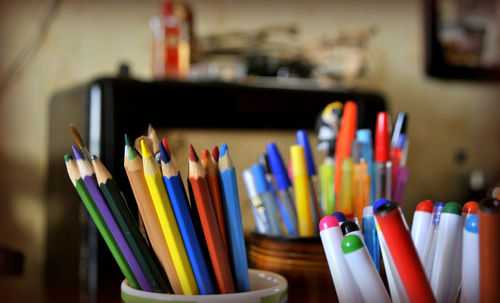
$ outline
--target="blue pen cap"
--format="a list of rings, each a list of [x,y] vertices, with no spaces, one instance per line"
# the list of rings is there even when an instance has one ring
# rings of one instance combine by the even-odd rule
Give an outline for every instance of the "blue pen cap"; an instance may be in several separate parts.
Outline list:
[[[433,223],[434,225],[438,225],[440,221],[440,217],[446,203],[444,202],[436,202],[434,206],[433,217]]]
[[[372,136],[371,129],[358,129],[356,133],[356,138],[359,142],[363,144],[367,144],[371,145],[372,143]]]
[[[382,205],[383,205],[390,202],[390,200],[383,198],[378,200],[374,203],[373,207],[373,211],[374,211],[379,207]]]
[[[263,166],[260,164],[255,164],[251,166],[251,170],[254,177],[255,182],[258,194],[261,194],[269,190],[267,180],[265,176],[265,172]]]
[[[269,163],[276,182],[277,186],[279,190],[284,190],[288,189],[291,185],[287,172],[286,168],[283,161],[278,149],[275,143],[270,143],[266,145],[266,151],[268,158]]]
[[[344,213],[340,212],[333,212],[331,216],[335,217],[339,223],[339,224],[346,221],[346,215],[345,217]]]
[[[473,214],[469,216],[466,221],[465,227],[464,227],[466,231],[477,234],[478,232],[478,216],[477,214]]]
[[[304,130],[298,130],[296,134],[296,138],[297,144],[303,146],[304,148],[305,155],[308,174],[308,176],[312,176],[317,174],[312,153],[309,142],[308,136],[306,131]]]

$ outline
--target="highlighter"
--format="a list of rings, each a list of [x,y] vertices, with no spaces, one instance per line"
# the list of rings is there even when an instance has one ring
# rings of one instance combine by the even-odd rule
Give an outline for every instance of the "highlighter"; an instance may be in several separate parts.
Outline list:
[[[350,157],[351,151],[351,143],[354,138],[357,125],[357,106],[353,101],[348,101],[345,105],[338,137],[337,139],[335,153],[335,162],[336,160],[334,181],[335,187],[335,194],[340,195],[342,172],[341,168],[344,158]],[[339,203],[336,203],[336,210],[341,210],[338,206]]]

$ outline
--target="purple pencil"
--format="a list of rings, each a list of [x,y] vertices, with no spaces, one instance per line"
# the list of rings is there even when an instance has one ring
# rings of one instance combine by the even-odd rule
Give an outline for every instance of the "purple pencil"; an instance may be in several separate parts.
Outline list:
[[[76,147],[72,146],[75,157],[82,179],[84,182],[105,222],[111,232],[124,256],[143,291],[152,291],[152,288],[144,273],[140,267],[127,242],[126,241],[122,232],[119,228],[116,221],[107,205],[107,204],[98,187],[95,174],[91,165],[80,153]]]

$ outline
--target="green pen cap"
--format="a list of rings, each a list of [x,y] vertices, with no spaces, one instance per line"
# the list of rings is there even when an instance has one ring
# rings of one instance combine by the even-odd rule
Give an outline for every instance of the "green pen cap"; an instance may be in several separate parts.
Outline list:
[[[449,202],[448,204],[447,202],[443,209],[443,213],[450,213],[458,215],[461,215],[461,205],[456,202]]]
[[[346,236],[345,236],[342,242],[342,249],[345,255],[346,254],[351,253],[356,251],[363,247],[365,245],[364,244],[360,237],[356,235],[348,235]]]
[[[67,153],[69,154],[65,154],[64,157],[65,162],[67,162],[71,160],[72,158],[71,154]]]

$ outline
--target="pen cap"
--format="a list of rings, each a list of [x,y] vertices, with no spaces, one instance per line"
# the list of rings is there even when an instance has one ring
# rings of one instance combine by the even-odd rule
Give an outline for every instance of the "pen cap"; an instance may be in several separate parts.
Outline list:
[[[260,164],[253,164],[251,168],[252,173],[254,178],[256,187],[258,194],[261,194],[267,191],[268,191],[268,183],[265,174],[263,166]]]
[[[474,201],[469,201],[463,206],[462,211],[463,214],[469,214],[467,215],[476,214],[478,211],[479,206],[478,202]]]
[[[479,232],[478,219],[478,215],[476,214],[472,214],[466,221],[465,226],[466,227],[464,227],[466,231],[477,234]]]
[[[250,169],[247,169],[243,171],[243,178],[246,188],[249,198],[252,199],[257,196],[257,189],[256,187],[254,178]]]
[[[293,176],[296,177],[308,176],[306,163],[305,156],[304,147],[299,145],[292,145],[290,148],[291,161],[292,165]]]
[[[298,130],[296,134],[296,138],[297,142],[298,145],[303,146],[305,154],[307,169],[309,177],[310,176],[316,175],[317,173],[313,157],[312,152],[309,141],[307,132],[304,130]]]
[[[279,190],[285,190],[287,189],[292,185],[288,177],[286,168],[283,161],[278,149],[275,143],[270,143],[266,145],[266,149],[267,155],[271,170],[274,176],[277,186]]]
[[[346,236],[345,236],[341,243],[344,254],[348,254],[363,248],[364,244],[360,237],[356,235],[348,235]]]
[[[443,202],[436,202],[434,206],[433,213],[433,223],[434,225],[438,225],[440,221],[440,217],[444,207],[447,204]]]
[[[343,235],[345,235],[349,233],[354,231],[358,231],[360,230],[357,224],[351,221],[345,221],[340,225],[342,232]]]
[[[331,216],[326,216],[322,218],[319,223],[319,230],[322,231],[331,228],[340,226],[339,225],[339,223],[335,217]]]
[[[335,217],[336,218],[338,222],[342,223],[342,222],[346,221],[346,217],[342,212],[338,211],[339,212],[334,212],[331,216]]]
[[[390,129],[390,118],[388,112],[379,112],[377,116],[376,124],[375,139],[375,153],[374,157],[376,162],[386,162],[390,160],[389,155],[389,147],[390,141],[389,143]]]
[[[393,135],[391,141],[391,146],[398,146],[398,143],[400,139],[401,135],[406,135],[406,132],[408,117],[407,113],[403,112],[399,112],[396,121],[394,128]]]
[[[419,203],[416,208],[416,211],[421,211],[431,213],[433,212],[433,209],[434,207],[431,201],[432,200],[426,200]]]
[[[372,134],[371,129],[360,129],[356,131],[356,136],[357,142],[358,140],[360,144],[372,145]]]
[[[373,215],[373,206],[369,206],[371,205],[364,207],[363,212],[363,217],[372,217]]]
[[[390,202],[388,199],[383,198],[378,200],[374,203],[373,208],[374,213],[377,209],[378,208],[383,205]]]

